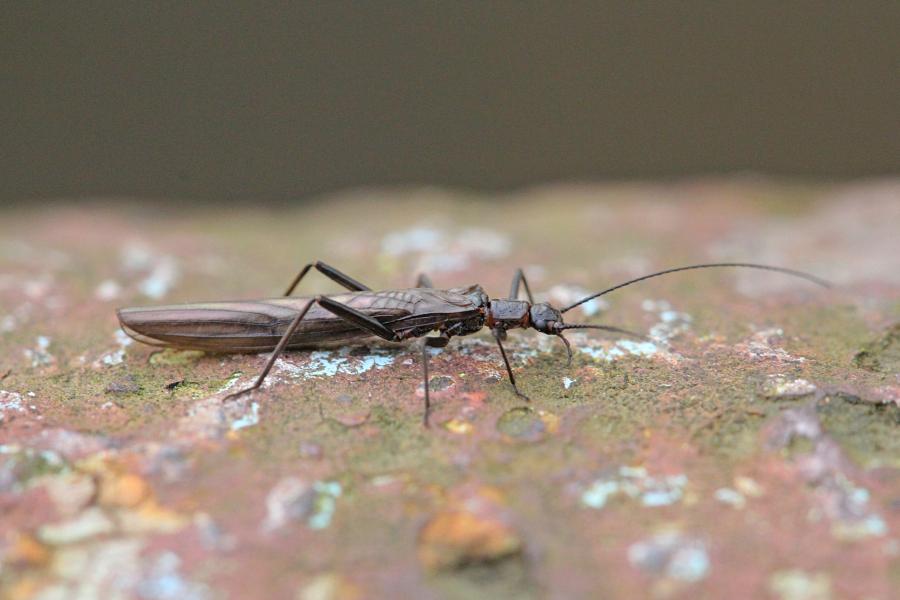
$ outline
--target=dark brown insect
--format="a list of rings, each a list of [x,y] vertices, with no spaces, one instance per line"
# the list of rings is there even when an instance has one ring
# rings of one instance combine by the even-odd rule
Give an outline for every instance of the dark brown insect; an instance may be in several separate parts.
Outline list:
[[[445,347],[452,337],[472,334],[486,327],[492,330],[514,391],[521,397],[528,399],[519,389],[502,343],[510,329],[529,328],[560,338],[565,345],[570,363],[572,358],[571,347],[562,332],[571,329],[595,329],[642,337],[614,326],[591,324],[565,324],[562,314],[586,302],[633,283],[673,272],[712,267],[743,267],[775,271],[803,278],[826,287],[828,283],[812,275],[784,268],[746,263],[715,263],[685,266],[657,272],[622,283],[584,298],[559,310],[547,303],[535,303],[523,271],[518,269],[512,281],[509,298],[492,300],[479,285],[442,290],[433,288],[427,276],[420,275],[415,288],[375,291],[321,261],[304,266],[281,298],[251,301],[217,302],[119,309],[118,316],[123,330],[136,340],[153,345],[232,353],[273,352],[253,385],[228,396],[233,397],[258,389],[284,349],[315,346],[323,343],[355,341],[374,336],[393,343],[423,337],[422,361],[425,385],[425,405],[424,424],[428,426],[431,407],[428,386],[428,347]],[[292,292],[312,267],[350,291],[344,294],[291,297]],[[518,300],[520,287],[524,287],[528,300]]]

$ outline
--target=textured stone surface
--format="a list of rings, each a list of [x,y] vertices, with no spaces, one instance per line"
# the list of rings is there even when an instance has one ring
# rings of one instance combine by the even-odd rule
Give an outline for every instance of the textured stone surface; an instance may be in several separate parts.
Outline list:
[[[56,206],[0,213],[0,586],[8,598],[428,598],[845,597],[890,598],[900,584],[900,388],[896,342],[900,310],[900,183],[885,181],[826,187],[743,181],[698,181],[674,185],[554,186],[494,199],[436,191],[363,191],[292,209],[158,209],[136,205]],[[831,291],[783,276],[755,271],[699,271],[668,276],[625,289],[566,314],[570,321],[612,324],[645,333],[647,342],[573,331],[574,362],[567,368],[562,344],[531,332],[512,332],[507,346],[529,406],[512,393],[499,357],[487,335],[455,340],[431,359],[434,428],[423,430],[419,346],[356,346],[290,353],[277,362],[267,386],[252,396],[223,404],[224,395],[251,381],[266,358],[152,349],[121,334],[113,310],[120,306],[277,295],[304,263],[318,257],[374,287],[408,287],[425,270],[439,287],[480,282],[495,296],[506,294],[514,267],[524,266],[534,292],[559,304],[651,270],[699,261],[750,260],[809,270],[838,283]],[[302,291],[333,291],[336,286],[314,274]]]

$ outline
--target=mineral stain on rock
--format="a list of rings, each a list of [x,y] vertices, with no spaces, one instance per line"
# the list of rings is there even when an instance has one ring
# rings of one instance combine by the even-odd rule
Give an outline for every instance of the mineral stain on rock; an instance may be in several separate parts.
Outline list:
[[[430,378],[428,383],[430,392],[440,392],[448,389],[454,385],[454,380],[452,377],[444,375],[438,375]]]

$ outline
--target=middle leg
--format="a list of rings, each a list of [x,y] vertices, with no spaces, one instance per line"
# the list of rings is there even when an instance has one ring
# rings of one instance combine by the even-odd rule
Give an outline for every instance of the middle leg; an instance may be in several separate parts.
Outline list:
[[[420,273],[417,278],[415,288],[434,288],[432,281],[428,275],[424,273]]]
[[[513,278],[510,290],[509,299],[517,300],[519,296],[519,291],[520,283],[525,289],[528,300],[531,304],[534,304],[534,299],[522,268],[518,268]]]
[[[429,348],[434,347],[445,347],[449,342],[449,337],[442,336],[440,337],[424,337],[422,348],[423,349],[422,358],[424,386],[424,391],[425,411],[423,424],[426,428],[431,426],[429,421],[431,409],[429,389],[429,377],[428,360]]]
[[[494,329],[493,334],[496,340],[502,357],[509,377],[510,382],[516,394],[520,397],[527,401],[531,401],[528,397],[518,389],[514,375],[503,345],[501,339],[505,333],[502,330]]]

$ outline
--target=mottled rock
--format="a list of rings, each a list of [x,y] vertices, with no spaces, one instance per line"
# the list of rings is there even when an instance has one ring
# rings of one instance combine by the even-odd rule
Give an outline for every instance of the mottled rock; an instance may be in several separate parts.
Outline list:
[[[306,440],[300,443],[298,450],[300,458],[317,460],[323,457],[323,450],[320,444]]]
[[[0,511],[2,587],[18,600],[85,598],[119,599],[337,597],[358,587],[363,598],[666,598],[808,593],[826,573],[833,597],[888,598],[898,551],[897,407],[900,403],[894,330],[900,318],[900,255],[897,251],[898,182],[786,186],[754,179],[603,186],[552,186],[511,194],[500,221],[494,199],[432,190],[363,190],[334,201],[270,212],[241,207],[169,211],[148,207],[64,205],[0,212],[0,388]],[[566,323],[609,324],[655,337],[651,343],[596,331],[569,331],[575,363],[568,369],[560,341],[531,331],[511,331],[505,347],[528,404],[515,396],[491,333],[456,337],[448,348],[431,352],[436,411],[432,429],[421,427],[421,349],[417,344],[383,345],[376,341],[286,351],[261,389],[236,401],[223,397],[253,382],[268,354],[224,355],[155,349],[126,337],[116,324],[115,307],[277,295],[303,261],[321,258],[376,289],[403,289],[425,266],[438,288],[479,282],[492,297],[504,297],[516,267],[525,268],[534,297],[561,305],[651,271],[689,262],[750,260],[799,268],[839,283],[828,291],[782,275],[748,270],[691,271],[641,282],[566,312]],[[339,292],[338,286],[312,273],[298,294]],[[276,493],[277,481],[293,478],[303,484]],[[110,381],[141,385],[118,396]],[[803,578],[781,576],[796,567],[805,573]],[[659,540],[657,526],[678,536]],[[272,533],[259,532],[271,515]]]
[[[140,391],[140,386],[133,375],[130,375],[110,382],[107,386],[105,390],[108,394],[119,395],[133,394]]]

